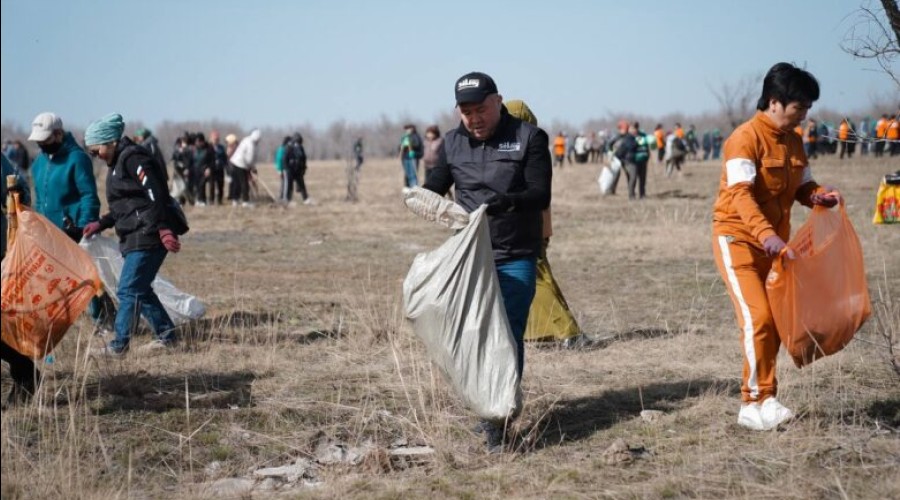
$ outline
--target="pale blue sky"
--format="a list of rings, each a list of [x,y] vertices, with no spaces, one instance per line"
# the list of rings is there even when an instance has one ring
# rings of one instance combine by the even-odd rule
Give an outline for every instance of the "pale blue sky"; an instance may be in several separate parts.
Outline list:
[[[2,119],[25,125],[40,111],[51,110],[78,127],[113,110],[152,126],[164,120],[232,120],[244,126],[310,124],[322,128],[340,118],[354,123],[407,116],[425,121],[453,108],[452,83],[462,74],[475,69],[492,74],[505,98],[524,98],[542,119],[580,123],[611,110],[657,115],[673,112],[697,113],[718,108],[708,88],[768,69],[773,63],[783,60],[804,65],[818,77],[823,88],[819,106],[849,112],[869,106],[873,95],[900,95],[895,85],[869,61],[855,60],[839,49],[861,0],[538,1],[445,0],[440,2],[392,0],[371,1],[91,0],[2,0],[2,47]]]

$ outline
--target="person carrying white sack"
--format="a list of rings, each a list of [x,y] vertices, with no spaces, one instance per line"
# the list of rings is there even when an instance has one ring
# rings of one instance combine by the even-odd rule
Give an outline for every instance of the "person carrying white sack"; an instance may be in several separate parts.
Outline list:
[[[455,86],[456,103],[461,119],[460,125],[447,133],[438,153],[438,159],[423,188],[444,196],[453,186],[457,203],[470,213],[486,204],[493,255],[506,314],[516,343],[518,372],[520,378],[524,367],[524,334],[536,284],[536,261],[543,247],[542,211],[549,206],[551,194],[551,160],[548,137],[544,131],[508,114],[493,78],[484,73],[472,72],[457,79]],[[498,452],[504,440],[504,429],[495,422],[483,421],[479,430],[484,431],[489,450]]]

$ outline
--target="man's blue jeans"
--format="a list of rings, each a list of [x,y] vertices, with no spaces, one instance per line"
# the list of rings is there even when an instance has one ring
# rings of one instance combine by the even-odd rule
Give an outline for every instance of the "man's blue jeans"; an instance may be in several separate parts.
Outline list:
[[[404,170],[406,187],[410,187],[409,188],[418,186],[417,178],[416,165],[416,158],[402,158],[402,165]]]
[[[118,352],[127,349],[132,335],[137,328],[142,315],[146,318],[158,340],[165,342],[175,341],[174,325],[151,286],[167,254],[164,247],[146,250],[134,250],[123,255],[124,261],[119,281],[117,293],[119,304],[115,322],[116,338],[110,343],[109,348]]]
[[[535,294],[536,282],[536,257],[524,258],[499,262],[495,264],[499,280],[500,289],[511,329],[517,344],[519,378],[523,375],[524,363],[524,336],[530,307]]]

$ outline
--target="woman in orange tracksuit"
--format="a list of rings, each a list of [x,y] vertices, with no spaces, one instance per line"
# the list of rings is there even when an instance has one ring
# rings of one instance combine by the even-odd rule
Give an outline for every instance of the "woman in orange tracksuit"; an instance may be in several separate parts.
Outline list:
[[[806,206],[816,205],[833,206],[838,202],[837,193],[830,193],[831,189],[821,187],[813,180],[801,138],[791,131],[805,118],[808,109],[819,96],[819,84],[811,74],[788,63],[779,63],[772,67],[765,77],[755,116],[737,128],[725,143],[725,154],[719,190],[713,213],[713,248],[715,261],[732,299],[741,336],[743,358],[742,405],[738,417],[738,424],[756,430],[768,430],[791,418],[794,414],[778,402],[775,363],[780,343],[766,294],[764,284],[774,258],[784,251],[791,257],[785,241],[789,239],[791,206],[795,200]]]

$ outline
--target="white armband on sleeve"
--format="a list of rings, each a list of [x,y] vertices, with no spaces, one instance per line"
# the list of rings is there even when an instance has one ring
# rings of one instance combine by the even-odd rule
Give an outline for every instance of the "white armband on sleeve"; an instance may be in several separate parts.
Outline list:
[[[731,187],[739,183],[748,182],[753,184],[756,177],[756,166],[751,160],[744,158],[735,158],[726,161],[725,168],[726,166],[727,187]]]

